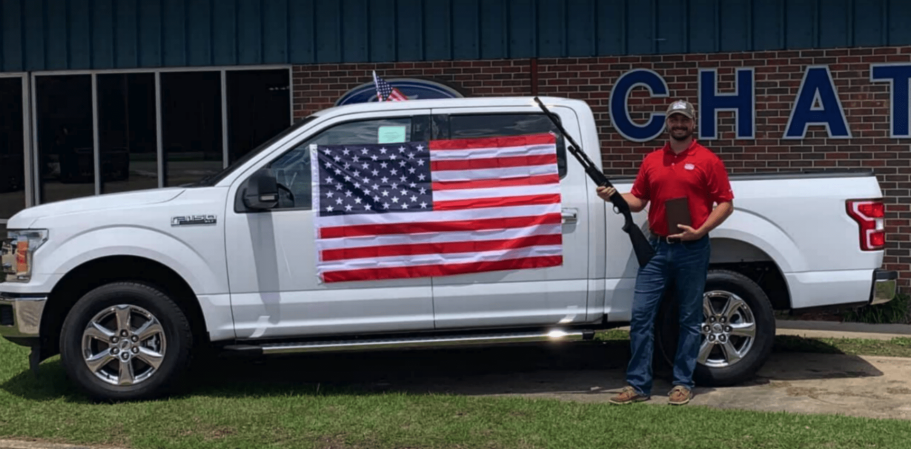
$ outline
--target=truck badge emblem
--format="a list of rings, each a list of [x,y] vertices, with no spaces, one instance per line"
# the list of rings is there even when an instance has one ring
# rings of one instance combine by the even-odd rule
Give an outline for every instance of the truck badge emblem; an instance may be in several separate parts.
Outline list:
[[[217,223],[217,215],[193,215],[191,216],[182,216],[172,217],[171,222],[171,226],[200,225],[212,225]]]

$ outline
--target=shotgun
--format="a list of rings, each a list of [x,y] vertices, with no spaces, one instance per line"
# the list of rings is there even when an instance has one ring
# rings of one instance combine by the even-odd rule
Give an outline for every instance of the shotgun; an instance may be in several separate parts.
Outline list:
[[[628,234],[640,266],[645,266],[654,255],[654,250],[641,230],[634,222],[628,204],[619,192],[615,192],[610,198],[616,211],[624,215],[625,220],[622,230]],[[544,105],[539,98],[535,97],[536,102],[561,133],[570,143],[567,147],[583,167],[588,175],[594,182],[598,186],[612,187],[611,183],[601,170],[597,168],[563,127],[559,121]]]

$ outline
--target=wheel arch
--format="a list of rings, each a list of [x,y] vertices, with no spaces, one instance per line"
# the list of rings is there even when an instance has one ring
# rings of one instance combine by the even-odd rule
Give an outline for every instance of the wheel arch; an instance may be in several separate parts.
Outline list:
[[[75,267],[60,279],[50,293],[42,315],[40,331],[41,339],[41,360],[59,353],[59,335],[66,316],[78,300],[90,291],[102,285],[114,282],[127,281],[142,283],[160,290],[172,298],[186,315],[193,330],[194,341],[207,345],[209,339],[204,315],[198,298],[188,282],[173,269],[157,261],[137,256],[107,256],[85,262]]]
[[[788,284],[781,266],[769,253],[754,244],[734,238],[724,237],[720,237],[711,239],[712,251],[709,270],[726,270],[740,273],[758,284],[768,298],[774,310],[787,310],[791,308],[791,296]]]

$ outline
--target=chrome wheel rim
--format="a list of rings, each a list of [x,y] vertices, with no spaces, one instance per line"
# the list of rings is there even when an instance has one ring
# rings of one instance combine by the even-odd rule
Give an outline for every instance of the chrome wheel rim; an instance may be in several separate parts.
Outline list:
[[[83,356],[86,366],[97,378],[111,385],[124,386],[136,385],[148,380],[159,368],[166,354],[166,340],[163,327],[155,316],[141,307],[123,304],[106,308],[91,319],[86,326],[82,335],[82,346]]]
[[[740,362],[750,351],[755,340],[757,327],[754,314],[747,303],[737,295],[731,292],[723,291],[711,291],[704,294],[704,321],[701,327],[702,340],[698,357],[698,363],[714,368],[724,368]]]

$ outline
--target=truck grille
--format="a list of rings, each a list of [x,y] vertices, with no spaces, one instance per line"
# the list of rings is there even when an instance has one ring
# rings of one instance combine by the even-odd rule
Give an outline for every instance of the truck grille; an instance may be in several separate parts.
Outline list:
[[[0,305],[0,325],[6,326],[10,326],[14,325],[13,313],[13,309],[11,305]]]

